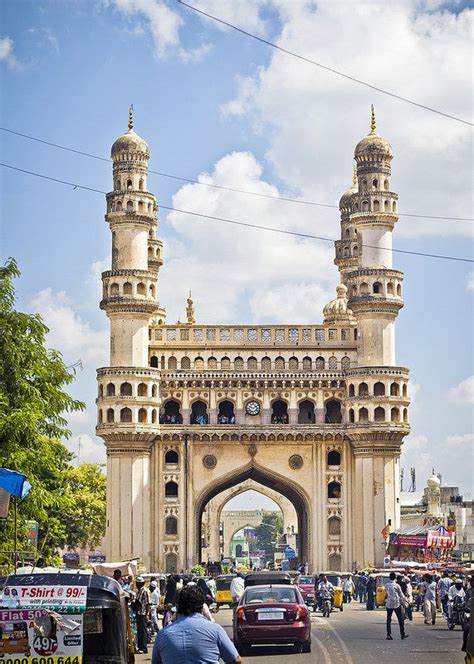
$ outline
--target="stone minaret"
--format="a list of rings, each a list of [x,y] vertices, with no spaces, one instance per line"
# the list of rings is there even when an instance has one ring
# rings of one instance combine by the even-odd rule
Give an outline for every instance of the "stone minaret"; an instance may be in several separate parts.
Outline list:
[[[157,215],[158,207],[156,199],[147,189],[149,149],[147,143],[134,132],[131,107],[127,132],[116,140],[111,149],[113,164],[113,191],[107,194],[107,213],[105,217],[112,233],[112,269],[102,274],[103,298],[100,304],[110,321],[110,358],[109,367],[99,369],[98,419],[97,432],[104,440],[107,448],[107,543],[109,560],[124,560],[137,556],[146,558],[150,548],[150,512],[149,479],[151,446],[158,427],[160,400],[159,380],[160,370],[149,366],[149,330],[152,319],[164,320],[165,313],[157,302],[157,279],[162,260],[162,242],[156,238]],[[124,515],[133,524],[132,528],[124,527]]]
[[[349,428],[348,433],[354,449],[356,497],[353,507],[355,519],[363,513],[362,527],[354,532],[354,550],[358,567],[372,560],[377,564],[381,563],[385,549],[384,537],[380,534],[386,525],[395,530],[400,521],[399,490],[399,457],[402,440],[409,431],[407,389],[408,369],[395,366],[395,321],[403,305],[402,292],[403,273],[392,268],[392,234],[397,218],[397,194],[392,191],[390,186],[392,150],[388,141],[377,134],[373,106],[370,131],[356,146],[354,155],[357,169],[356,189],[346,193],[341,200],[343,238],[339,245],[342,252],[350,253],[351,258],[335,255],[342,279],[348,290],[348,305],[356,318],[358,335],[358,366],[347,370],[348,395],[346,401]],[[400,377],[405,381],[401,389],[398,382]],[[356,259],[357,266],[350,266]]]
[[[358,269],[346,274],[350,307],[358,319],[359,341],[359,365],[392,365],[395,361],[395,335],[394,322],[403,303],[402,296],[403,273],[392,269],[392,232],[398,218],[396,212],[398,195],[390,189],[391,163],[393,156],[390,144],[376,133],[375,115],[372,107],[371,129],[369,134],[357,144],[354,155],[357,166],[357,191],[351,196],[352,208],[350,222],[358,239]]]

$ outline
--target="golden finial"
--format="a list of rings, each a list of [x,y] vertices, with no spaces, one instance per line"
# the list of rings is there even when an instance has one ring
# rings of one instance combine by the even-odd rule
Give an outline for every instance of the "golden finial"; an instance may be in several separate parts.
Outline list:
[[[375,134],[376,128],[376,124],[375,113],[373,103],[371,106],[371,119],[370,130],[371,128],[370,134]]]
[[[193,303],[191,290],[190,289],[189,294],[189,295],[187,299],[187,304],[186,311],[187,323],[188,325],[192,325],[196,323],[194,312],[194,303]]]
[[[129,108],[129,113],[128,128],[129,130],[133,130],[133,104],[131,104]]]
[[[355,190],[357,187],[357,172],[356,165],[354,162],[353,167],[353,177],[352,181],[353,187]]]

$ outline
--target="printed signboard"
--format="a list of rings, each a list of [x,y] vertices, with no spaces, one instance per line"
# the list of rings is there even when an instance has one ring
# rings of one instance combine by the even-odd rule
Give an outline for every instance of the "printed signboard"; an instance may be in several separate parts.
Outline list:
[[[3,591],[3,597],[1,601],[1,605],[6,608],[15,609],[46,609],[55,611],[59,613],[83,613],[86,607],[87,591],[87,586],[70,586],[6,586]]]
[[[36,609],[0,610],[0,661],[5,664],[81,664],[83,649],[83,615],[74,616],[63,623],[54,619],[46,610]]]

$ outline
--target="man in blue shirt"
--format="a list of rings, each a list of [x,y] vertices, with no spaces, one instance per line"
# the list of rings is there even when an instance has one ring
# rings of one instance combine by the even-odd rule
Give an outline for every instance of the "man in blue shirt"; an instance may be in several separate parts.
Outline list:
[[[160,631],[156,638],[152,659],[152,664],[218,664],[221,657],[226,664],[240,664],[242,660],[232,642],[222,627],[216,623],[206,620],[201,614],[205,598],[203,593],[196,585],[184,587],[179,594],[178,603],[178,616],[175,622]]]

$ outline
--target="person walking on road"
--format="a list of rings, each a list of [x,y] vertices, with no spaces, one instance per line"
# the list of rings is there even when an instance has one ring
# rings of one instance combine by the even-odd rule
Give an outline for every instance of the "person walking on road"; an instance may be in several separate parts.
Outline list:
[[[352,594],[354,589],[354,585],[351,576],[344,578],[343,585],[343,590],[344,602],[349,604],[352,600]]]
[[[366,575],[362,572],[361,576],[359,578],[357,590],[357,593],[359,598],[359,602],[362,603],[366,603],[367,597],[367,582],[368,580]]]
[[[391,572],[389,576],[390,579],[385,586],[386,594],[386,610],[387,616],[386,618],[387,640],[393,640],[391,633],[391,622],[393,613],[395,612],[399,624],[401,639],[405,639],[409,637],[405,632],[404,623],[404,619],[401,607],[406,605],[406,599],[399,585],[395,580],[396,576],[395,572]]]
[[[442,578],[438,582],[437,586],[437,590],[441,605],[441,607],[444,618],[448,618],[448,596],[449,590],[451,586],[451,581],[448,570],[444,570]]]
[[[149,617],[151,604],[151,596],[150,592],[145,586],[145,580],[140,576],[136,578],[137,593],[132,607],[134,610],[136,615],[137,629],[137,640],[138,652],[146,654],[148,651],[148,636],[147,625]]]
[[[424,623],[428,625],[429,624],[435,625],[436,617],[436,583],[433,579],[432,575],[426,573],[425,577],[426,583],[426,588],[424,596],[424,602],[423,606],[424,614]]]
[[[227,664],[240,664],[242,661],[235,647],[223,628],[219,624],[206,620],[201,613],[205,598],[201,590],[195,585],[186,585],[180,593],[178,600],[178,615],[176,621],[159,632],[155,642],[152,658],[152,664],[218,664],[221,658]]]
[[[245,587],[244,586],[244,578],[242,573],[238,572],[235,578],[231,581],[230,591],[233,604],[237,605],[241,598],[244,592]]]

